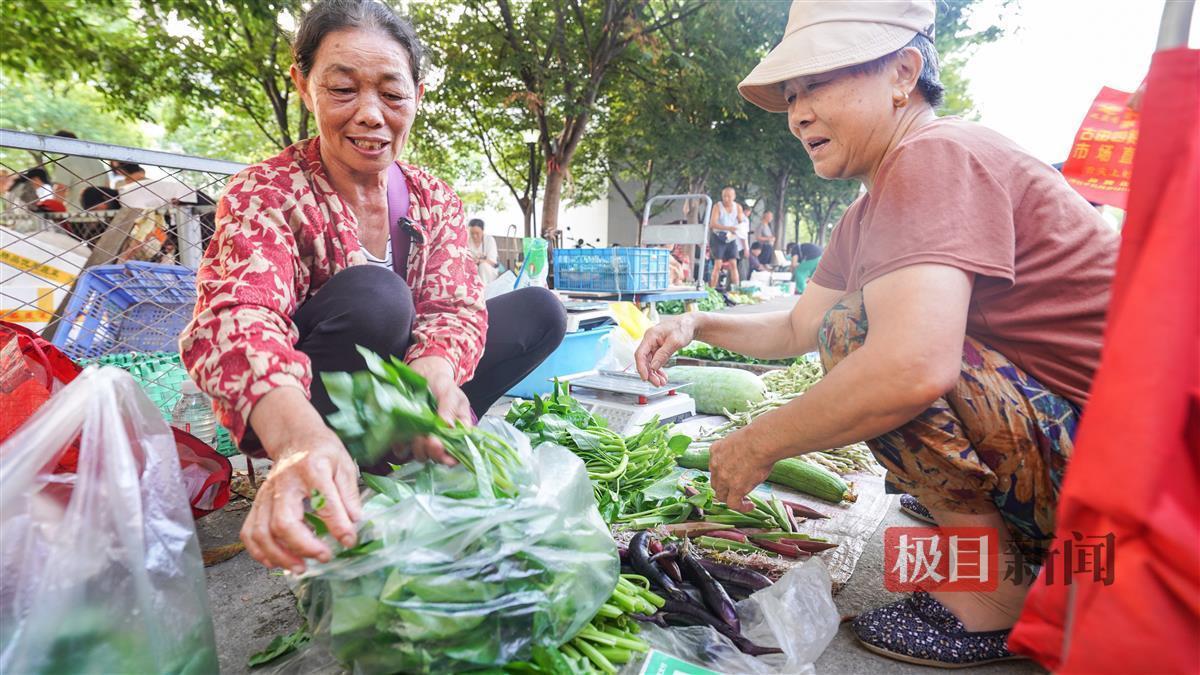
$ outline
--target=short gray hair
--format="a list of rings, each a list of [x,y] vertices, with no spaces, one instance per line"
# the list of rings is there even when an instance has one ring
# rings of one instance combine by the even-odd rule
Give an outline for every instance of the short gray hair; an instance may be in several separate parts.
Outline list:
[[[870,61],[847,68],[849,74],[862,74],[877,73],[897,57],[902,50],[910,47],[916,49],[922,57],[923,63],[916,87],[925,101],[932,107],[936,109],[943,103],[945,88],[940,80],[939,60],[936,48],[930,39],[919,32],[903,47],[891,53]]]

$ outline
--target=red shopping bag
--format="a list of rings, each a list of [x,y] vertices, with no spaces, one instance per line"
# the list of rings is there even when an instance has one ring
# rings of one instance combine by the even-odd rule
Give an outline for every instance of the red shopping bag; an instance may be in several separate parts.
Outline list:
[[[1105,335],[1103,354],[1063,487],[1052,559],[1064,573],[1087,565],[1070,577],[1039,575],[1008,642],[1012,651],[1028,654],[1053,671],[1063,673],[1195,673],[1200,662],[1200,444],[1200,279],[1195,256],[1200,247],[1200,106],[1200,50],[1172,49],[1154,54],[1141,113],[1142,130]],[[1080,543],[1102,541],[1109,547],[1097,558]]]
[[[74,379],[81,369],[51,343],[32,331],[16,323],[0,321],[0,443],[7,438],[30,417],[60,388]],[[58,471],[74,472],[78,456],[77,442],[60,458]]]
[[[176,428],[172,427],[181,465],[182,474],[192,510],[193,518],[198,519],[225,506],[229,501],[231,494],[230,486],[232,475],[232,466],[227,458],[219,454],[210,446],[190,434]]]
[[[0,436],[0,443],[7,439],[51,398],[63,386],[75,379],[82,369],[56,347],[25,327],[12,323],[0,321]],[[180,430],[175,430],[175,439],[194,517],[199,518],[224,506],[229,500],[232,468],[228,460],[198,439]],[[58,460],[53,472],[72,474],[78,471],[79,440],[75,439]]]

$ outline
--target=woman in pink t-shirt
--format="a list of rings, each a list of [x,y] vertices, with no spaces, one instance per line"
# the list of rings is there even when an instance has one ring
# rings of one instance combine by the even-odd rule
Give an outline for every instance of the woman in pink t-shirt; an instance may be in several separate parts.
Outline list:
[[[1049,565],[1058,493],[1075,429],[1098,359],[1118,239],[1054,170],[1002,136],[979,125],[935,115],[943,94],[931,32],[936,11],[931,0],[883,3],[810,0],[793,3],[784,39],[738,87],[744,98],[772,112],[787,112],[787,123],[824,179],[858,179],[867,190],[844,214],[811,282],[792,311],[748,316],[695,313],[673,318],[648,331],[636,355],[641,377],[663,384],[663,367],[674,352],[694,339],[759,358],[785,358],[819,350],[827,376],[802,396],[713,445],[710,466],[717,497],[736,507],[782,458],[866,441],[887,472],[888,490],[913,495],[901,502],[941,528],[938,536],[954,535],[954,528],[985,528],[987,545],[1000,553],[1000,566],[972,586],[936,584],[937,577],[894,579],[930,589],[858,616],[853,628],[865,647],[898,660],[953,667],[1014,658],[1005,645],[1038,565]]]

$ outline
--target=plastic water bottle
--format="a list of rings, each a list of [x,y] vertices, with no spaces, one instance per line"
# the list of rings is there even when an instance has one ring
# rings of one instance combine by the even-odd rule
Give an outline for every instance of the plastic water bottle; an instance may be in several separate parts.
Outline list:
[[[171,425],[189,433],[208,445],[212,445],[215,439],[217,428],[216,420],[212,410],[210,399],[190,380],[184,380],[181,389],[181,397],[172,410],[171,419]]]

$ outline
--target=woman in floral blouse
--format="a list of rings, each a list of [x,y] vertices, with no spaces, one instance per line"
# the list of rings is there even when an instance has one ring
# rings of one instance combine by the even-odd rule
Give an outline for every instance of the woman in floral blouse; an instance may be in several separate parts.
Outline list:
[[[260,490],[240,535],[251,555],[264,564],[302,571],[305,557],[326,561],[332,553],[303,523],[303,501],[315,488],[328,497],[319,514],[342,544],[352,544],[361,510],[357,485],[358,467],[322,418],[334,409],[316,373],[363,370],[355,345],[400,356],[427,379],[444,418],[469,423],[532,370],[562,341],[566,314],[549,290],[529,287],[486,302],[468,247],[461,202],[450,187],[419,168],[395,161],[404,146],[424,90],[421,74],[423,50],[411,26],[381,3],[364,0],[322,0],[308,12],[297,32],[291,76],[319,127],[320,137],[300,142],[233,177],[217,207],[217,232],[199,268],[196,315],[181,338],[181,354],[193,379],[212,397],[222,424],[231,430],[244,452],[268,454],[276,463]],[[427,438],[409,449],[414,459],[454,462],[437,442]]]

